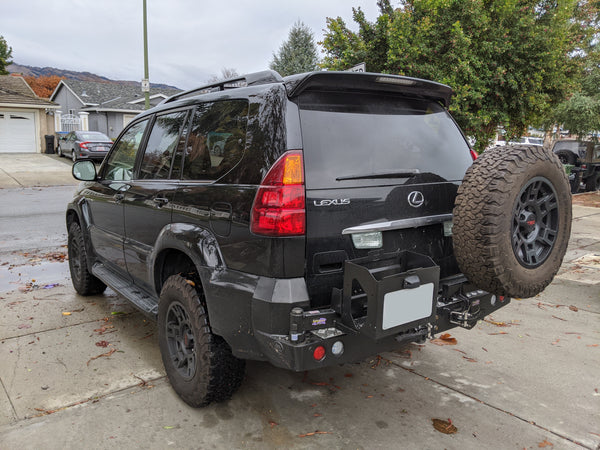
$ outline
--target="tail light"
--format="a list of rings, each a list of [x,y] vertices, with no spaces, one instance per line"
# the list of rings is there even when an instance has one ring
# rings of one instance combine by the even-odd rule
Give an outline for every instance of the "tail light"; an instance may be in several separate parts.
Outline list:
[[[79,144],[80,148],[83,149],[88,149],[87,144],[89,144],[89,141],[85,141],[87,142],[83,142]]]
[[[302,151],[297,150],[287,152],[278,159],[265,176],[258,190],[253,204],[250,230],[255,234],[271,236],[296,236],[305,234],[305,223],[306,219],[305,206],[305,193]]]
[[[478,155],[473,149],[470,149],[470,153],[473,160],[474,162],[477,159]]]

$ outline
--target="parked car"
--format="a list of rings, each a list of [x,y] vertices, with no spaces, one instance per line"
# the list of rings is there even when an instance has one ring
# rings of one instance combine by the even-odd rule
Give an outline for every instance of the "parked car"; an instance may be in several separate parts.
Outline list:
[[[600,143],[588,141],[583,141],[572,139],[563,139],[555,142],[552,148],[552,150],[559,158],[562,163],[567,165],[574,166],[570,171],[570,177],[572,194],[581,191],[595,191],[600,189]]]
[[[508,142],[512,145],[518,144],[533,145],[542,146],[543,144],[543,138],[533,137],[529,136],[525,136],[513,141]]]
[[[182,92],[136,117],[121,133],[99,170],[88,160],[73,165],[73,176],[83,181],[66,211],[69,262],[73,286],[82,295],[99,294],[109,285],[158,322],[158,339],[165,370],[174,389],[188,405],[199,406],[229,398],[243,381],[245,360],[266,360],[279,367],[301,371],[356,361],[459,326],[469,329],[487,315],[510,303],[510,297],[532,297],[547,286],[560,267],[570,234],[571,200],[566,175],[556,155],[538,146],[512,146],[489,150],[477,159],[447,109],[453,90],[432,81],[382,74],[339,72],[316,72],[285,77],[268,70]],[[211,151],[212,134],[217,132],[222,151]]]
[[[63,136],[60,136],[58,140],[57,153],[59,157],[65,156],[69,156],[74,162],[80,159],[87,159],[97,161],[102,161],[112,146],[112,140],[103,133],[94,131],[73,131]]]

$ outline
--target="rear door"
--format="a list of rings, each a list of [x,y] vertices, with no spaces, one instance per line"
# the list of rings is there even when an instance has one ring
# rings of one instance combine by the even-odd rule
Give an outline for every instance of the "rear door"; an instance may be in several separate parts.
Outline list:
[[[341,287],[343,260],[364,256],[373,251],[409,250],[431,256],[441,268],[442,277],[457,272],[449,235],[453,205],[459,183],[472,161],[467,143],[457,126],[442,106],[431,100],[405,97],[399,94],[361,93],[338,93],[313,91],[302,94],[299,99],[306,179],[307,241],[307,270],[309,289],[317,304],[329,303],[332,285]]]

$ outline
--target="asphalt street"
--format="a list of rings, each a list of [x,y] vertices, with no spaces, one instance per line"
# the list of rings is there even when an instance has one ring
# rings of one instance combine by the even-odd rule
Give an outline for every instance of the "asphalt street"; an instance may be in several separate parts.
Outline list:
[[[81,297],[74,292],[68,277],[64,208],[74,188],[66,161],[44,156],[40,164],[50,161],[55,169],[49,177],[27,175],[0,158],[0,449],[129,448],[309,448],[538,449],[600,449],[600,207],[575,205],[573,231],[566,259],[556,279],[543,293],[532,299],[516,299],[471,330],[453,329],[449,339],[408,346],[358,362],[305,373],[288,372],[261,362],[249,362],[243,386],[230,401],[200,409],[190,408],[177,397],[165,376],[157,344],[156,326],[109,289],[101,296]],[[35,170],[35,164],[25,158],[17,168]]]

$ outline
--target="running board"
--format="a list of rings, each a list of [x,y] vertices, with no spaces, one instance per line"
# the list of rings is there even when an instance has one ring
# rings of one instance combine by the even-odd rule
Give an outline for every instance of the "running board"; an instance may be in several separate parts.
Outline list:
[[[140,310],[151,317],[156,318],[158,311],[158,298],[135,286],[131,281],[116,273],[100,263],[95,263],[92,268],[92,273],[115,291],[133,303]]]

